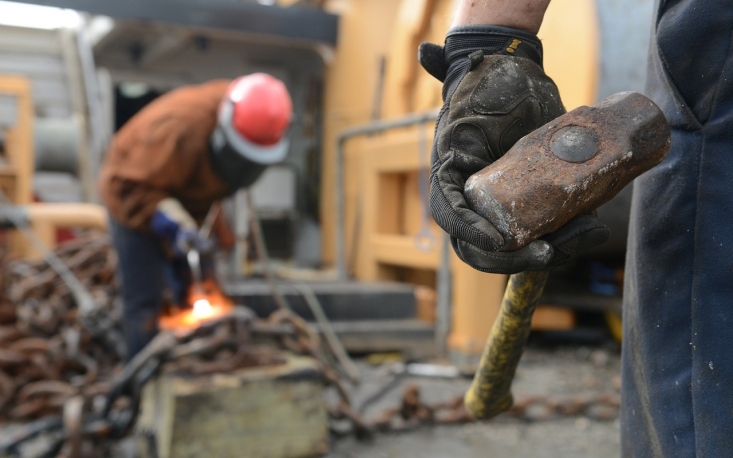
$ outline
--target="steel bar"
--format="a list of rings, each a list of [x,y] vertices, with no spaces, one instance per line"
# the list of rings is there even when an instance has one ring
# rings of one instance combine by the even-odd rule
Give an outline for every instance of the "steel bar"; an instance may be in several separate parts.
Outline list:
[[[254,2],[219,0],[127,0],[123,1],[109,0],[12,0],[18,2],[65,8],[124,19],[171,23],[189,26],[231,30],[250,33],[326,44],[332,46],[336,44],[338,36],[338,16],[314,8],[292,7],[282,7],[275,5],[264,5]]]
[[[348,277],[345,248],[345,205],[344,196],[345,192],[344,175],[344,148],[347,141],[355,137],[403,127],[407,127],[437,120],[440,111],[436,110],[423,113],[413,114],[398,119],[376,121],[343,130],[337,137],[336,146],[334,192],[336,213],[335,230],[335,262],[339,280],[346,280]]]

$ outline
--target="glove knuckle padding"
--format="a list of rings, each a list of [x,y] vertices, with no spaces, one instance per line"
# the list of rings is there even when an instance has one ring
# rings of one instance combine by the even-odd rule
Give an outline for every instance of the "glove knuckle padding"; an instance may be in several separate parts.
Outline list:
[[[451,97],[447,122],[449,132],[455,124],[469,123],[479,127],[484,133],[487,139],[487,148],[492,161],[500,158],[517,140],[565,112],[561,102],[557,87],[551,79],[545,75],[540,67],[527,59],[510,57],[501,55],[485,56],[482,63],[465,75]]]
[[[472,75],[466,78],[473,88],[470,97],[472,109],[477,113],[488,115],[508,115],[523,101],[529,97],[533,97],[540,102],[548,101],[561,106],[558,91],[554,83],[542,70],[539,66],[526,59],[498,55],[487,56]],[[543,103],[543,110],[551,108]],[[479,79],[475,84],[470,82]]]

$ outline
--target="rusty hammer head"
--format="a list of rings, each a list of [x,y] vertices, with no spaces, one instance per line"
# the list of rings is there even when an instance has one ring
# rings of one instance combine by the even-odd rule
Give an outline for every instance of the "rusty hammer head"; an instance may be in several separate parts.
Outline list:
[[[473,175],[467,180],[464,190],[466,200],[471,209],[495,225],[504,238],[503,252],[518,249],[544,235],[554,232],[576,216],[589,213],[612,198],[635,178],[661,162],[670,146],[670,132],[668,124],[660,109],[649,99],[639,93],[625,92],[610,96],[595,107],[580,107],[560,117],[522,138],[500,159]]]

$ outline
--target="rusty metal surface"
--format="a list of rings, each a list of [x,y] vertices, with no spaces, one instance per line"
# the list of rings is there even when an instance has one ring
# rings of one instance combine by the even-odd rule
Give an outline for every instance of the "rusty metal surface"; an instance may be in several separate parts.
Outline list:
[[[427,403],[422,400],[419,384],[413,382],[404,387],[399,406],[386,408],[367,420],[359,416],[345,406],[341,406],[340,411],[334,414],[335,417],[345,417],[354,421],[363,432],[402,432],[428,425],[445,425],[469,423],[477,421],[466,409],[463,402],[463,394],[459,393],[443,401]],[[583,417],[604,421],[612,420],[618,417],[620,402],[620,396],[617,390],[610,392],[584,393],[568,396],[522,396],[517,398],[512,406],[504,415],[508,417],[529,421],[548,421],[566,417]]]
[[[10,262],[4,263],[2,271],[3,293],[0,309],[15,312],[0,319],[0,419],[30,420],[47,415],[60,415],[67,399],[97,391],[121,361],[118,350],[122,345],[120,325],[108,330],[107,337],[119,339],[119,347],[95,337],[80,323],[72,295],[67,286],[45,262]],[[118,287],[114,279],[116,258],[105,237],[100,235],[90,235],[63,245],[58,251],[59,255],[90,291],[104,312],[119,321]]]
[[[635,178],[660,162],[667,152],[670,142],[669,126],[659,108],[649,99],[638,93],[626,92],[609,97],[595,107],[580,107],[560,117],[521,139],[502,158],[470,177],[466,184],[464,192],[468,205],[479,214],[494,224],[506,240],[502,250],[515,250],[542,236],[557,230],[577,215],[589,213],[610,199]]]
[[[0,419],[30,420],[45,414],[60,414],[64,399],[87,393],[96,394],[104,391],[114,375],[121,372],[121,355],[116,344],[122,347],[121,308],[118,285],[114,277],[117,259],[106,236],[91,234],[61,245],[57,252],[59,256],[90,291],[102,312],[111,318],[114,328],[105,330],[109,335],[118,338],[119,342],[102,341],[89,331],[79,319],[78,311],[68,287],[45,262],[9,261],[2,266],[3,295],[0,300]],[[223,321],[204,326],[179,338],[179,344],[172,355],[179,370],[187,370],[190,359],[196,357],[198,362],[226,360],[225,356],[242,361],[226,363],[240,366],[266,358],[246,345],[249,331],[242,328],[244,322],[251,323],[252,333],[277,335],[293,335],[293,326],[278,326],[289,321],[280,314],[270,322],[261,320],[252,324],[254,314],[239,311],[234,322]],[[302,330],[305,324],[296,321]]]
[[[117,342],[109,340],[111,335],[121,340],[119,287],[115,280],[116,257],[106,237],[92,234],[62,245],[56,253],[94,296],[96,305],[110,324],[106,329],[88,329],[90,322],[81,320],[73,296],[66,285],[45,262],[6,262],[2,267],[4,294],[0,303],[0,420],[31,421],[18,434],[0,444],[0,454],[16,455],[24,442],[44,433],[55,437],[47,456],[83,457],[104,456],[110,441],[129,434],[137,416],[142,386],[159,371],[193,376],[221,372],[229,372],[243,367],[276,365],[285,362],[283,350],[309,355],[317,360],[326,383],[335,387],[341,403],[350,404],[349,393],[340,368],[332,363],[332,356],[322,349],[318,333],[301,318],[285,309],[277,310],[267,319],[258,319],[252,310],[240,306],[230,315],[203,323],[195,329],[161,333],[126,365],[122,366]]]
[[[100,339],[84,328],[77,315],[73,299],[64,282],[43,263],[9,262],[2,269],[5,294],[0,302],[0,379],[0,421],[14,420],[28,422],[11,437],[0,442],[0,455],[19,456],[22,445],[40,435],[51,437],[50,446],[45,456],[76,458],[108,456],[110,447],[115,441],[129,434],[137,418],[142,388],[151,377],[162,372],[194,376],[232,371],[243,367],[272,366],[283,363],[285,351],[311,356],[317,361],[323,382],[337,392],[336,402],[329,409],[332,422],[347,422],[346,433],[366,438],[383,431],[406,431],[422,425],[451,424],[475,421],[463,408],[461,393],[444,402],[428,404],[421,400],[419,387],[413,384],[405,390],[400,405],[366,418],[352,406],[353,386],[311,325],[285,308],[278,310],[265,319],[259,319],[249,308],[238,306],[231,315],[207,322],[192,330],[160,333],[145,349],[123,367],[112,342]],[[56,251],[95,296],[97,305],[113,318],[112,323],[119,330],[120,316],[119,290],[113,275],[116,259],[107,239],[93,234],[63,245]],[[518,399],[509,415],[532,420],[571,415],[615,415],[618,407],[617,394],[599,396],[577,396],[565,399],[535,397]],[[344,433],[344,429],[331,426],[334,433]],[[156,443],[153,432],[150,441]]]

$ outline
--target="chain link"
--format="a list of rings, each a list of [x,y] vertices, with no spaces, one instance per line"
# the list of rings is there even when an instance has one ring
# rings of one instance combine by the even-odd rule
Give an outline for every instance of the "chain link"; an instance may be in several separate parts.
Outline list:
[[[21,445],[45,432],[54,438],[46,455],[70,458],[106,456],[113,441],[129,434],[137,418],[143,386],[158,373],[200,375],[232,371],[247,367],[275,365],[285,363],[284,350],[310,356],[318,362],[325,383],[335,389],[339,401],[328,409],[332,419],[349,421],[351,432],[359,437],[372,436],[375,432],[408,430],[423,425],[467,423],[475,420],[464,409],[461,394],[442,402],[430,404],[422,401],[418,385],[411,383],[405,387],[399,407],[387,408],[368,420],[353,408],[349,381],[331,353],[324,351],[319,335],[304,319],[283,308],[274,312],[266,319],[260,319],[249,309],[240,306],[230,315],[203,324],[195,329],[179,333],[162,332],[128,364],[122,366],[119,348],[122,344],[119,286],[114,279],[116,257],[106,237],[93,234],[61,246],[56,253],[90,291],[100,309],[94,316],[106,318],[89,322],[81,321],[71,293],[55,272],[42,262],[9,262],[2,271],[6,294],[0,303],[0,418],[28,422],[13,436],[0,443],[0,453],[18,456]],[[507,416],[534,421],[581,415],[603,420],[618,416],[618,393],[600,393],[566,397],[527,397],[517,399]],[[144,431],[148,444],[155,444],[157,440],[153,431]],[[254,336],[268,336],[271,343],[262,345]],[[17,303],[17,313],[8,312]]]

